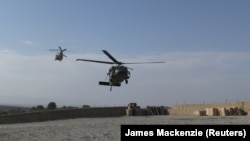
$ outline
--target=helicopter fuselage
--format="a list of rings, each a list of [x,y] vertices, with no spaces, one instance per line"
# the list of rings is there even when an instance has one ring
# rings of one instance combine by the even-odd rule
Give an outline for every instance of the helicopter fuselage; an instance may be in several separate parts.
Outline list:
[[[63,55],[60,51],[57,55],[56,53],[55,60],[57,60],[61,61],[63,59]]]
[[[110,68],[108,73],[109,77],[109,81],[111,84],[109,85],[114,85],[122,83],[125,80],[127,84],[127,82],[130,76],[130,73],[127,67],[121,65],[117,66],[113,66]]]

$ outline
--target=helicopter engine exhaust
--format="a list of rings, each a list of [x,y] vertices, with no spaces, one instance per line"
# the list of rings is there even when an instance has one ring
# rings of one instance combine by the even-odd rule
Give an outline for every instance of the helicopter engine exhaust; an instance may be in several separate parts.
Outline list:
[[[111,85],[110,84],[110,82],[107,82],[99,81],[99,85],[100,85],[111,86]],[[118,87],[122,85],[118,83],[119,84],[113,84],[112,86],[113,86],[117,86]]]

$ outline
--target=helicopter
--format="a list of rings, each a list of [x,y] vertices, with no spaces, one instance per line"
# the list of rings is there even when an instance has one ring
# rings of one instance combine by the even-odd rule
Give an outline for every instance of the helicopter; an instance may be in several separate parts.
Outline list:
[[[50,49],[50,51],[58,51],[58,52],[55,56],[55,60],[60,61],[64,60],[63,59],[63,57],[67,57],[66,54],[65,56],[63,52],[67,50],[66,48],[64,49],[62,49],[59,45],[59,49]]]
[[[107,77],[109,77],[109,82],[99,81],[99,85],[110,86],[110,91],[112,90],[112,86],[115,86],[120,87],[122,82],[125,81],[126,84],[128,84],[128,79],[129,79],[131,75],[129,70],[133,70],[132,68],[124,66],[123,64],[138,64],[155,63],[166,63],[164,62],[144,62],[130,63],[126,63],[116,60],[108,51],[104,50],[102,50],[104,54],[108,56],[112,61],[113,62],[105,61],[92,60],[86,59],[76,59],[76,61],[85,61],[99,63],[109,64],[113,65],[109,70],[107,74]]]

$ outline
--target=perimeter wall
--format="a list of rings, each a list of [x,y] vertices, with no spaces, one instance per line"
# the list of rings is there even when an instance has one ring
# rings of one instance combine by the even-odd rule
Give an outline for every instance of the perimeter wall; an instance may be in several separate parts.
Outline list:
[[[148,106],[145,108],[141,108],[135,103],[129,103],[127,107],[100,107],[88,108],[66,109],[62,109],[46,111],[38,112],[29,112],[18,114],[8,115],[4,115],[0,116],[0,124],[20,123],[31,122],[36,122],[52,120],[68,119],[88,117],[108,117],[131,116],[139,116],[162,115],[169,115],[192,116],[216,116],[239,115],[250,115],[250,101],[242,101],[240,102],[217,103],[209,104],[188,104],[176,105],[172,107],[158,106]]]
[[[240,101],[238,102],[232,102],[222,103],[204,104],[188,104],[176,105],[167,110],[171,116],[172,115],[195,115],[199,116],[212,115],[222,115],[224,116],[229,115],[250,114],[250,101]],[[239,113],[240,112],[242,113]]]
[[[128,107],[101,107],[99,108],[89,108],[69,109],[63,109],[47,111],[37,112],[32,112],[17,114],[0,116],[0,124],[20,123],[32,122],[36,122],[52,120],[68,119],[86,117],[115,117],[122,116],[126,115],[125,110]]]

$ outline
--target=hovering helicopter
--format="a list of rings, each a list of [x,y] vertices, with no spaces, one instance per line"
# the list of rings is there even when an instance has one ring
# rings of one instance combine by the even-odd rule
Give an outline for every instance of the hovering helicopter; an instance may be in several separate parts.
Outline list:
[[[67,57],[66,54],[65,56],[63,52],[67,50],[66,48],[64,49],[62,49],[59,45],[59,49],[50,49],[50,51],[58,51],[58,52],[55,56],[55,60],[60,61],[64,60],[63,59],[63,57]]]
[[[109,70],[107,74],[107,77],[109,77],[109,81],[107,82],[99,81],[99,85],[111,86],[110,88],[110,92],[112,90],[112,86],[115,86],[119,87],[124,80],[127,85],[128,81],[129,77],[130,79],[130,73],[129,69],[132,70],[132,68],[127,67],[122,64],[138,64],[155,63],[165,63],[163,62],[143,62],[131,63],[127,63],[121,62],[115,59],[108,51],[104,50],[102,50],[104,54],[106,54],[112,61],[113,62],[103,61],[94,60],[82,59],[76,59],[76,61],[85,61],[98,63],[102,63],[109,64],[113,65]]]

